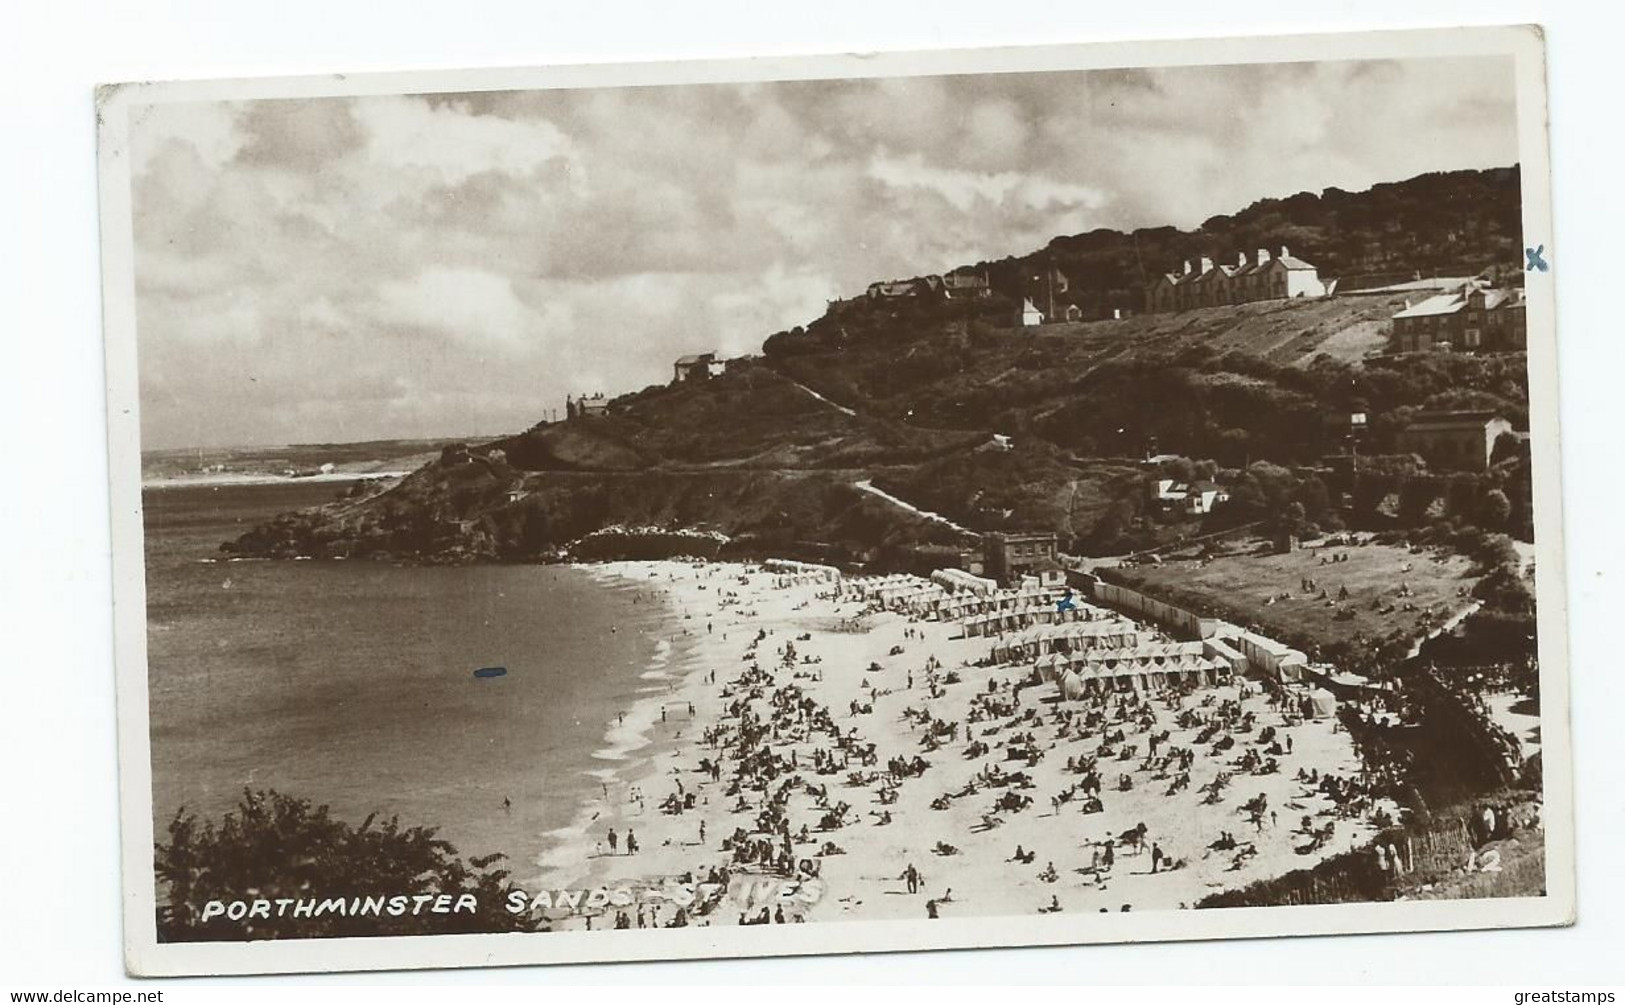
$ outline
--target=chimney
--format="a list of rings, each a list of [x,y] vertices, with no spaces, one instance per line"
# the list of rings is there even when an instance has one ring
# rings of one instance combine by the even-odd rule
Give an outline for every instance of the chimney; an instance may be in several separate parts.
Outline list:
[[[1288,246],[1283,245],[1280,249],[1280,257],[1284,259],[1285,258],[1289,257],[1290,254]]]
[[[1205,274],[1213,269],[1213,263],[1212,259],[1204,256],[1200,260],[1200,273]]]
[[[1238,269],[1245,268],[1248,264],[1246,256],[1244,252],[1238,252],[1237,267]]]
[[[1270,252],[1264,248],[1260,248],[1256,250],[1256,260],[1258,265],[1262,266],[1268,263],[1271,259]]]
[[[1183,268],[1182,275],[1189,275],[1192,271],[1192,265],[1189,259],[1183,261]]]

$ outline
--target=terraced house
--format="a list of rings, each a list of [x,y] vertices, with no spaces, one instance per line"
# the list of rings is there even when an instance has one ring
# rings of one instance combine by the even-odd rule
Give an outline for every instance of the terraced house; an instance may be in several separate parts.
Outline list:
[[[1527,331],[1525,302],[1522,290],[1491,289],[1473,281],[1454,291],[1427,298],[1396,313],[1392,318],[1393,334],[1391,346],[1395,352],[1414,352],[1457,349],[1472,351],[1517,351],[1525,348]]]
[[[1261,247],[1250,261],[1245,252],[1238,252],[1235,265],[1217,264],[1208,257],[1185,261],[1181,272],[1161,274],[1145,288],[1145,305],[1147,312],[1155,313],[1244,303],[1262,300],[1328,296],[1336,283],[1321,280],[1316,266],[1292,255],[1288,247],[1282,246],[1277,255]]]

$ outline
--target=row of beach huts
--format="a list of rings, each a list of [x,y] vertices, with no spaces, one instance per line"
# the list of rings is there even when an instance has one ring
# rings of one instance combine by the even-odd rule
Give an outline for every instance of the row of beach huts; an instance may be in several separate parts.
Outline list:
[[[1043,679],[1055,683],[1063,698],[1071,700],[1100,689],[1147,690],[1177,684],[1213,685],[1245,675],[1285,684],[1304,682],[1308,664],[1304,654],[1272,639],[1221,620],[1204,618],[1121,586],[1090,580],[1080,596],[1070,588],[1027,585],[1003,589],[995,581],[955,569],[938,570],[928,578],[904,574],[845,578],[834,567],[798,568],[795,562],[764,566],[778,575],[833,585],[839,595],[861,600],[875,608],[921,619],[955,623],[962,637],[988,639],[988,665],[1026,664]]]

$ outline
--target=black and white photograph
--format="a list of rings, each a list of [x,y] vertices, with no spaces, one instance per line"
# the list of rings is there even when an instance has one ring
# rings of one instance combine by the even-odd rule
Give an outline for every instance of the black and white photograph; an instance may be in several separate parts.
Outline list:
[[[1576,912],[1543,40],[1536,28],[1501,28],[611,66],[108,85],[98,97],[127,961],[135,974],[206,974],[658,959],[1564,925]]]

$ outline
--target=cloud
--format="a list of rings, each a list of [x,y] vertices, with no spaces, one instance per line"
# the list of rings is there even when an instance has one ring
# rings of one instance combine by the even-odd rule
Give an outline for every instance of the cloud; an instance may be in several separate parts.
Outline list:
[[[476,349],[512,350],[545,333],[548,328],[569,328],[568,309],[554,312],[555,316],[544,320],[544,316],[520,300],[509,277],[474,268],[431,266],[408,278],[386,281],[378,287],[372,313],[388,327],[417,327],[444,338],[465,343]]]
[[[236,154],[236,159],[246,164],[302,170],[322,169],[330,162],[358,150],[366,140],[366,132],[356,118],[351,101],[328,99],[256,100],[247,104],[236,124],[243,141]]]
[[[523,122],[473,114],[468,104],[456,101],[431,103],[413,97],[379,97],[355,103],[353,116],[366,133],[369,159],[401,169],[425,168],[434,172],[445,182],[454,183],[480,173],[527,175],[548,162],[558,160],[565,171],[583,169],[571,156],[570,140],[551,122],[536,120]]]
[[[691,351],[751,352],[768,334],[815,318],[829,298],[857,294],[870,281],[1031,251],[1058,235],[1102,227],[1191,226],[1260,198],[1334,186],[1352,190],[1433,170],[1511,164],[1517,155],[1510,61],[1482,58],[707,85],[156,105],[136,111],[131,128],[143,428],[148,446],[505,432],[527,426],[570,392],[621,392],[667,378],[670,358]]]
[[[891,187],[925,189],[941,196],[958,211],[970,211],[983,204],[982,209],[995,210],[1007,204],[1031,210],[1064,210],[1076,207],[1097,208],[1107,202],[1107,195],[1101,190],[1077,184],[1060,182],[1036,175],[1010,170],[993,173],[979,173],[927,165],[917,153],[900,159],[881,152],[869,161],[868,174]]]

